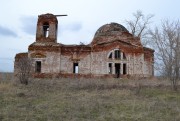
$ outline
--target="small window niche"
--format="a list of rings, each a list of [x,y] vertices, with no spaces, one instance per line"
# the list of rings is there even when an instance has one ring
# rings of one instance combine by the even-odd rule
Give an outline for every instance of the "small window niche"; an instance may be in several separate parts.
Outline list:
[[[78,63],[73,63],[73,73],[77,74],[79,72],[79,68]]]
[[[41,73],[41,61],[36,61],[35,70],[36,73]]]
[[[45,22],[43,25],[43,33],[45,38],[49,37],[49,23]]]

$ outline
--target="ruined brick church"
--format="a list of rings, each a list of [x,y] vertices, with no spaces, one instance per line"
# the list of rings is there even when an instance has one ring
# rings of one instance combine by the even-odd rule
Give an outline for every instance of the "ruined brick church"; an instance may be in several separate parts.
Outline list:
[[[32,61],[32,72],[35,77],[48,77],[54,75],[61,77],[73,77],[75,76],[92,77],[98,76],[103,77],[114,77],[137,76],[148,77],[153,76],[154,71],[154,50],[142,46],[140,38],[134,37],[128,31],[125,27],[120,24],[116,23],[105,24],[98,29],[95,34],[93,39],[90,44],[86,45],[82,44],[78,45],[65,45],[57,42],[58,24],[57,16],[52,14],[43,14],[38,16],[37,29],[36,34],[36,38],[35,42],[28,46],[28,53],[20,53],[16,54],[15,58],[14,69],[15,74],[19,73],[17,63],[19,59],[24,58],[30,58]]]

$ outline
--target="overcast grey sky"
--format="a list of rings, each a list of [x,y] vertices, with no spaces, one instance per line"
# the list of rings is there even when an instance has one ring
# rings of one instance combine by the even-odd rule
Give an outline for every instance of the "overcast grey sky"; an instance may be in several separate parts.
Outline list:
[[[176,20],[180,18],[180,6],[180,0],[148,0],[150,1],[142,0],[0,0],[0,16],[1,14],[0,23],[0,42],[1,40],[0,49],[0,71],[13,71],[13,66],[15,54],[21,52],[27,52],[28,46],[35,41],[35,36],[37,20],[37,16],[41,14],[49,13],[56,14],[68,14],[67,17],[58,17],[59,25],[58,42],[65,44],[78,44],[81,42],[90,43],[97,29],[101,26],[108,23],[112,22],[116,22],[121,24],[126,27],[124,21],[127,20],[132,19],[132,13],[137,12],[135,11],[140,10],[145,14],[154,14],[155,16],[153,19],[153,25],[158,25],[162,19],[169,19]]]

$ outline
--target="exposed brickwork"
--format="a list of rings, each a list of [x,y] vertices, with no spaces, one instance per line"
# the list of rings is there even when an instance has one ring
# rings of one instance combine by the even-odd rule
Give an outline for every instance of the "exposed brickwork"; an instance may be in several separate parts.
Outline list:
[[[119,24],[115,23],[108,24],[104,25],[98,29],[92,41],[89,45],[65,45],[57,43],[57,26],[58,22],[56,17],[52,14],[43,14],[38,17],[37,30],[36,37],[36,41],[30,45],[28,49],[28,53],[24,54],[17,54],[15,58],[15,64],[16,65],[17,58],[23,57],[23,55],[33,59],[33,63],[34,77],[44,78],[47,77],[84,77],[88,78],[95,77],[116,77],[119,75],[120,77],[139,76],[146,77],[153,76],[154,50],[142,46],[140,39],[132,36],[125,27]],[[41,72],[36,72],[37,62],[40,62]],[[15,66],[15,71],[17,67]]]
[[[27,58],[28,57],[28,53],[18,53],[17,55],[16,53],[15,60],[16,61],[17,61],[22,58]]]

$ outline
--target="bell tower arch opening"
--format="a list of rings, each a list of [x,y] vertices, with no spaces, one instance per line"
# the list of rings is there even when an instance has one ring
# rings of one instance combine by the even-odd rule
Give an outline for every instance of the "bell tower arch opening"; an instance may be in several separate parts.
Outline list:
[[[57,43],[57,39],[58,27],[58,22],[57,17],[62,16],[68,16],[66,15],[55,15],[48,13],[47,14],[43,14],[38,16],[37,28],[36,33],[36,42],[52,42]]]
[[[45,38],[49,37],[49,23],[47,22],[46,21],[43,25],[43,33]]]

